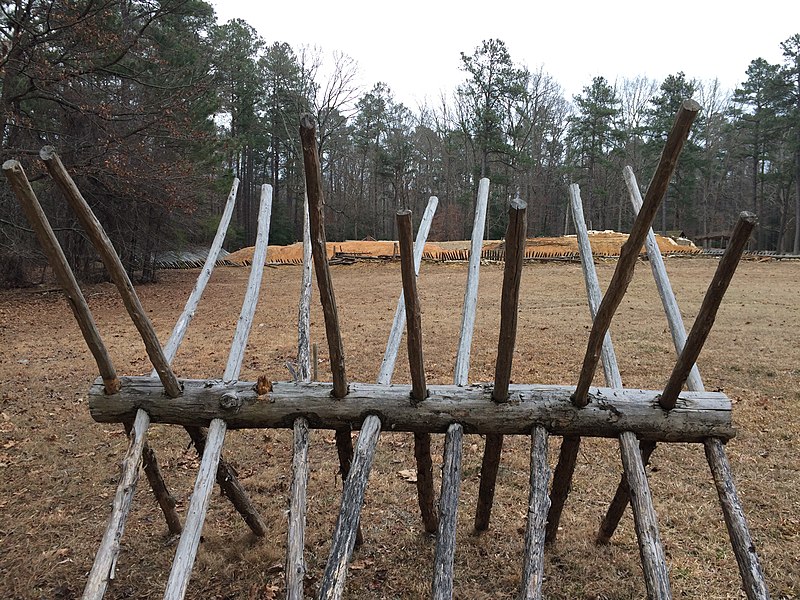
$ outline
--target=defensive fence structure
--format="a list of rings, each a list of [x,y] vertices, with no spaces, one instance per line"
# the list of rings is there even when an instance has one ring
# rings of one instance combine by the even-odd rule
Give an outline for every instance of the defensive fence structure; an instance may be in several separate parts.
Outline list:
[[[691,329],[687,336],[651,227],[699,105],[688,99],[681,107],[643,201],[632,170],[626,168],[625,177],[637,217],[605,295],[600,293],[577,184],[569,189],[593,324],[577,386],[510,384],[525,242],[526,204],[519,198],[510,201],[495,378],[493,384],[470,384],[468,374],[489,183],[485,178],[479,184],[460,340],[452,385],[426,385],[416,278],[437,200],[431,197],[413,243],[410,211],[397,212],[403,288],[377,383],[349,383],[326,250],[320,169],[314,120],[305,115],[300,126],[307,186],[304,266],[298,324],[298,372],[294,382],[238,381],[240,368],[258,297],[268,239],[272,194],[270,185],[262,188],[256,249],[245,297],[225,370],[219,379],[178,380],[170,367],[209,279],[233,211],[238,181],[234,181],[214,242],[189,299],[166,345],[162,347],[107,236],[52,148],[43,148],[41,157],[97,249],[145,343],[154,370],[149,377],[118,377],[89,309],[20,164],[9,160],[2,167],[40,240],[101,373],[90,392],[90,410],[95,421],[123,423],[130,440],[105,533],[84,591],[85,600],[102,598],[113,575],[125,525],[142,466],[171,531],[181,533],[164,598],[175,600],[185,595],[215,480],[257,537],[265,537],[269,530],[221,453],[228,428],[292,428],[295,434],[287,547],[286,598],[303,599],[304,545],[309,429],[334,429],[344,488],[326,569],[319,584],[319,598],[340,598],[359,531],[359,517],[380,432],[386,430],[414,433],[419,506],[425,531],[437,534],[431,590],[432,598],[452,598],[463,434],[483,434],[486,438],[475,524],[477,532],[488,528],[504,435],[525,435],[531,438],[530,492],[519,598],[542,598],[545,544],[555,538],[583,436],[619,438],[623,475],[597,537],[599,544],[609,541],[627,505],[631,503],[648,597],[671,599],[669,575],[644,465],[658,443],[689,442],[703,444],[748,599],[768,599],[768,592],[726,457],[725,442],[733,437],[730,399],[720,392],[706,392],[695,364],[756,219],[743,212]],[[662,391],[624,388],[609,332],[611,320],[627,289],[644,243],[679,357]],[[146,439],[150,422],[184,426],[202,459],[183,525]],[[332,383],[311,381],[309,330],[312,260],[314,265],[331,359]],[[390,384],[404,328],[406,332],[412,385]],[[431,454],[431,434],[445,434],[441,491],[436,502]],[[563,437],[551,484],[547,453],[549,436]],[[591,385],[599,362],[603,365],[606,387]],[[354,448],[350,432],[361,430]]]

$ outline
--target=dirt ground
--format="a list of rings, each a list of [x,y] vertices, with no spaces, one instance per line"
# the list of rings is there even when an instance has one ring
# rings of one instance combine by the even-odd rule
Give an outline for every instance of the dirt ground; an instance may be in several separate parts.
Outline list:
[[[97,370],[60,293],[37,290],[0,291],[0,596],[15,599],[66,599],[79,597],[104,528],[126,443],[122,427],[92,422],[85,397]],[[733,399],[738,436],[728,444],[728,453],[773,599],[800,598],[800,342],[800,262],[744,262],[734,280],[699,363],[707,389],[721,389]],[[282,598],[283,567],[290,474],[290,431],[261,430],[229,432],[224,452],[272,529],[266,541],[254,538],[226,500],[215,491],[187,598]],[[557,542],[547,550],[544,587],[546,598],[626,599],[646,596],[629,510],[610,546],[597,547],[592,540],[620,476],[619,449],[614,440],[585,440]],[[648,471],[676,598],[742,599],[738,573],[701,445],[674,444],[657,448]],[[412,436],[384,433],[380,441],[362,516],[365,545],[354,555],[345,592],[348,598],[423,598],[429,595],[434,541],[422,532],[413,484],[399,475],[414,465]],[[478,537],[471,533],[483,443],[479,435],[465,438],[455,573],[457,599],[515,598],[520,577],[528,487],[529,439],[507,437],[490,531]],[[547,263],[525,265],[513,381],[575,384],[590,325],[580,265]],[[375,381],[400,288],[399,263],[332,267],[350,380]],[[634,281],[611,327],[625,385],[653,389],[664,385],[675,359],[671,340],[647,263],[639,263]],[[108,599],[161,598],[176,547],[143,478],[139,486]],[[261,299],[241,378],[289,379],[285,363],[295,357],[300,267],[267,268]],[[221,268],[215,272],[174,366],[180,377],[216,377],[222,373],[244,291],[247,268]],[[451,383],[466,273],[465,264],[423,264],[420,282],[428,382]],[[312,431],[306,559],[308,563],[307,595],[314,595],[326,560],[341,490],[332,431]],[[84,290],[120,374],[146,374],[151,370],[143,348],[111,285],[100,283]],[[483,266],[471,380],[492,380],[497,341],[502,266]],[[187,508],[198,460],[182,429],[154,425],[149,436],[182,515]],[[198,271],[169,271],[155,284],[137,288],[162,340],[166,339],[192,288]],[[717,262],[708,258],[675,258],[666,262],[688,324],[694,317]],[[330,379],[321,312],[316,305],[312,314],[313,335],[320,347],[320,380]],[[395,381],[408,382],[408,369],[401,349]],[[609,281],[615,262],[598,263],[601,282]],[[435,470],[441,463],[441,436],[435,436]],[[552,438],[549,458],[554,466],[560,440]]]

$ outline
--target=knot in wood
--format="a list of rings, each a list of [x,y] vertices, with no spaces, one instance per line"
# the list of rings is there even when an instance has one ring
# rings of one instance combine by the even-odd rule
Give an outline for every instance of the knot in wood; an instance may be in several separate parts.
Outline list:
[[[219,401],[220,407],[224,410],[231,410],[240,408],[242,404],[242,400],[237,393],[233,392],[227,392],[221,396]]]

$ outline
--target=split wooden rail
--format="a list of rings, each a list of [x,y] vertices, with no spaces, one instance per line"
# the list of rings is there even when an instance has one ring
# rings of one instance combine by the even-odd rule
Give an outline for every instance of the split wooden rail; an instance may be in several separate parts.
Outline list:
[[[604,297],[597,281],[577,184],[569,190],[593,325],[577,387],[510,384],[526,232],[526,204],[519,198],[510,201],[495,378],[493,384],[469,385],[469,363],[475,317],[482,239],[489,196],[489,180],[480,180],[453,385],[431,385],[426,381],[421,308],[416,286],[424,246],[438,199],[431,197],[412,245],[412,214],[408,211],[397,212],[403,288],[376,385],[348,381],[331,274],[326,256],[322,188],[314,119],[304,115],[300,125],[307,187],[303,275],[298,322],[298,358],[293,382],[237,381],[259,293],[268,238],[271,188],[263,186],[257,246],[244,303],[222,380],[178,380],[169,368],[213,268],[235,200],[236,181],[206,265],[166,346],[163,350],[104,232],[52,150],[44,150],[41,157],[80,217],[115,280],[155,367],[150,377],[119,377],[93,323],[90,312],[19,163],[11,160],[2,166],[52,264],[99,368],[100,377],[90,391],[90,410],[95,421],[125,423],[131,438],[108,525],[83,598],[101,598],[113,576],[120,543],[142,462],[173,532],[181,527],[145,436],[151,422],[185,426],[203,457],[164,598],[174,600],[185,596],[215,478],[256,534],[265,535],[268,529],[220,456],[228,428],[285,428],[294,430],[293,470],[287,539],[286,598],[303,599],[306,569],[303,555],[310,429],[334,429],[343,483],[342,501],[326,566],[319,583],[319,598],[342,598],[349,562],[360,538],[361,510],[381,430],[414,433],[418,498],[424,531],[437,534],[430,594],[439,600],[454,597],[453,571],[464,434],[486,436],[474,530],[488,529],[504,435],[525,435],[531,438],[530,491],[519,598],[543,598],[546,541],[553,542],[569,490],[582,436],[609,437],[619,441],[623,475],[598,536],[599,544],[610,540],[627,504],[631,503],[648,597],[671,599],[669,574],[644,465],[658,443],[691,442],[704,445],[748,599],[765,600],[769,595],[723,448],[733,434],[730,400],[722,393],[705,391],[695,364],[755,221],[750,214],[741,215],[734,239],[723,257],[688,337],[650,227],[699,105],[686,100],[680,110],[643,204],[632,172],[626,168],[625,177],[637,217]],[[643,242],[647,249],[679,358],[662,391],[624,388],[609,331],[611,320],[628,287]],[[332,384],[312,381],[309,322],[312,260],[315,270],[331,359]],[[405,324],[411,385],[390,384]],[[438,512],[430,447],[433,434],[445,434]],[[550,491],[549,436],[564,438]],[[594,370],[601,360],[607,387],[593,387]],[[350,435],[361,430],[354,448]]]

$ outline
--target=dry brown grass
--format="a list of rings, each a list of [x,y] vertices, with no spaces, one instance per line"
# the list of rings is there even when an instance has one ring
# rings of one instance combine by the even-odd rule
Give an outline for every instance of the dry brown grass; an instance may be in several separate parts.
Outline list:
[[[89,418],[85,393],[97,372],[60,294],[0,291],[0,586],[3,598],[71,598],[79,596],[103,530],[126,442],[120,426],[98,425]],[[734,416],[740,434],[728,444],[728,453],[774,599],[800,596],[800,417],[796,416],[800,397],[800,262],[744,262],[734,280],[699,365],[708,389],[722,388],[735,401]],[[272,528],[268,541],[255,540],[224,498],[214,495],[187,598],[280,598],[290,460],[289,431],[231,431],[224,451]],[[657,448],[649,474],[676,598],[740,598],[738,574],[701,446],[671,445]],[[610,546],[597,548],[591,541],[620,475],[618,448],[611,439],[585,441],[557,543],[547,552],[545,590],[547,598],[643,598],[645,594],[630,513]],[[422,533],[413,487],[397,474],[413,466],[413,443],[407,434],[382,435],[363,514],[366,545],[354,557],[346,592],[348,598],[422,598],[428,595],[434,541]],[[520,575],[528,481],[529,442],[521,437],[507,438],[490,532],[476,538],[471,532],[483,444],[479,436],[466,437],[456,563],[457,598],[514,598]],[[514,381],[574,384],[588,333],[589,321],[580,267],[572,264],[525,265]],[[350,379],[375,380],[400,287],[398,264],[358,264],[333,269]],[[611,328],[626,385],[656,389],[666,380],[675,356],[647,264],[642,264]],[[108,598],[161,598],[175,548],[145,482],[141,484],[124,539],[124,550]],[[175,365],[180,377],[207,377],[221,374],[244,291],[246,269],[225,268],[214,275]],[[241,376],[286,379],[285,361],[294,357],[299,267],[266,270],[262,299]],[[433,384],[451,381],[466,265],[424,265],[420,279],[428,377]],[[324,567],[341,491],[332,432],[312,433],[307,554],[311,594]],[[145,352],[110,285],[88,286],[85,291],[120,373],[145,375],[149,370]],[[491,380],[496,350],[502,266],[489,264],[482,271],[476,336],[472,357],[472,380]],[[198,461],[181,429],[154,425],[150,438],[182,511],[186,509]],[[161,337],[166,338],[195,280],[195,271],[163,272],[161,283],[138,289]],[[673,259],[667,264],[687,321],[693,319],[716,264],[712,259]],[[320,378],[328,378],[322,314],[315,306],[312,317],[314,339],[320,342]],[[600,280],[607,284],[615,263],[599,263]],[[409,381],[401,353],[396,381]],[[441,439],[435,439],[434,455],[441,463]],[[558,439],[552,439],[551,463],[555,461]]]

